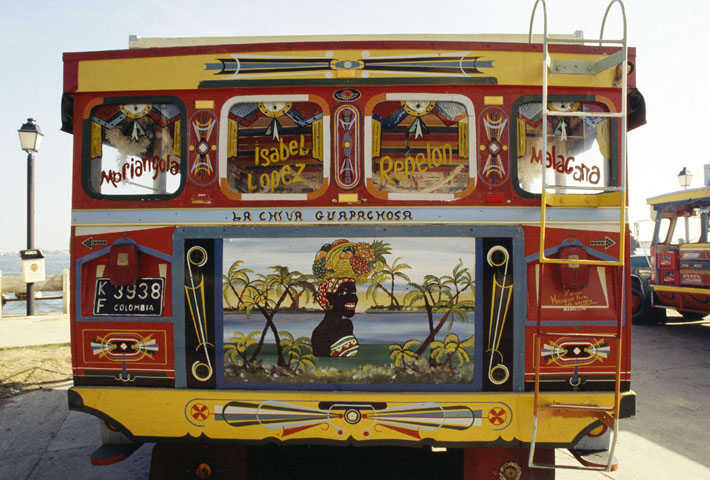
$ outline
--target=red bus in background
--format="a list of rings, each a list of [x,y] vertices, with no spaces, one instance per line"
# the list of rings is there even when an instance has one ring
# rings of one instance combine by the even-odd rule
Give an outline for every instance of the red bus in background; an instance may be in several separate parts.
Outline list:
[[[632,280],[633,308],[632,313],[634,323],[665,322],[667,309],[676,310],[686,321],[700,320],[710,313],[710,263],[710,246],[708,242],[708,208],[710,204],[710,189],[703,187],[694,189],[672,192],[647,199],[655,225],[650,251],[650,261],[640,269],[633,273]],[[648,273],[644,272],[643,267],[647,267]]]

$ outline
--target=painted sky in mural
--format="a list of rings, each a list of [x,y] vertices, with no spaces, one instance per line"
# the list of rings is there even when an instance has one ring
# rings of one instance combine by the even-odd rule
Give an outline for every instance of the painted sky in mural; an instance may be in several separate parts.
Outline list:
[[[287,266],[292,270],[311,275],[314,258],[324,242],[336,240],[336,238],[313,238],[283,239],[244,238],[246,239],[228,239],[224,240],[223,268],[225,273],[236,259],[245,261],[244,265],[258,273],[271,273],[268,267],[276,265]],[[450,275],[454,266],[461,261],[473,274],[475,265],[474,258],[474,247],[475,239],[460,237],[437,237],[434,243],[436,250],[427,250],[426,255],[422,254],[422,238],[394,237],[379,237],[375,239],[391,244],[392,253],[386,257],[391,264],[395,258],[401,257],[401,261],[411,266],[406,272],[412,282],[420,283],[425,275],[445,276]],[[348,238],[349,241],[371,243],[375,238]],[[258,257],[244,258],[243,252],[258,252]]]

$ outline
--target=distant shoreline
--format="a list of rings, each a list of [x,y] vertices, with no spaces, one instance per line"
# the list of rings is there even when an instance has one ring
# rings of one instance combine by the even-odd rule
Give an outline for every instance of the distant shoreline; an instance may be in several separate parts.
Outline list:
[[[45,256],[50,255],[55,255],[59,256],[60,255],[64,255],[69,256],[70,254],[69,250],[45,250],[40,248],[40,249]],[[0,252],[0,256],[19,256],[19,251],[15,252]]]

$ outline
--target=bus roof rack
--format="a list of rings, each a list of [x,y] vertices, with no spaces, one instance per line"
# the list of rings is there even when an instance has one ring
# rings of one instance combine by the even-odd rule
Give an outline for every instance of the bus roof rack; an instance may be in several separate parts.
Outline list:
[[[525,34],[449,34],[424,33],[420,34],[341,34],[317,35],[249,36],[209,37],[167,37],[145,38],[135,35],[129,35],[129,49],[161,48],[243,44],[295,42],[321,42],[331,39],[342,41],[438,41],[473,42],[516,43],[524,44],[529,43],[529,36]],[[584,39],[584,34],[580,29],[570,34],[549,34],[548,38],[554,38],[557,44],[571,43],[578,44]],[[532,35],[533,43],[542,43],[542,35]]]

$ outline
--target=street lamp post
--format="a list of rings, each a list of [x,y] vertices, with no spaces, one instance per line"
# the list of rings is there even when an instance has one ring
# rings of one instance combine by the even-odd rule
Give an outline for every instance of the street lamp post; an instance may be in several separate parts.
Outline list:
[[[683,189],[687,189],[690,185],[692,180],[693,174],[685,167],[679,172],[677,177],[680,185]],[[684,216],[685,234],[685,241],[689,243],[689,223],[688,212],[685,212]]]
[[[18,131],[21,145],[21,149],[27,153],[27,249],[30,250],[34,249],[34,153],[38,152],[43,135],[39,127],[34,119],[30,118]],[[34,315],[34,283],[28,283],[26,291],[26,303],[27,307],[26,311],[28,316]]]

